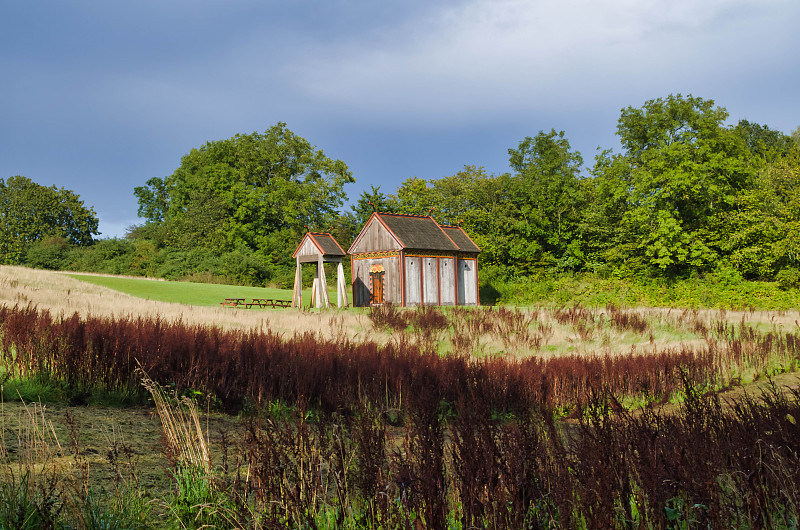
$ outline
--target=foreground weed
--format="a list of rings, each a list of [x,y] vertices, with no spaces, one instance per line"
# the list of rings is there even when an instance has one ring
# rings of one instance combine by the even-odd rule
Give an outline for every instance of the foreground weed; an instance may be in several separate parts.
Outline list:
[[[100,492],[90,490],[84,502],[81,522],[85,530],[142,530],[154,527],[151,517],[153,505],[152,501],[145,498],[143,490],[132,490],[118,491],[112,498]]]
[[[45,416],[45,410],[41,403],[28,404],[23,402],[23,408],[16,420],[16,461],[11,460],[6,435],[6,416],[3,403],[1,433],[0,461],[2,481],[0,485],[0,528],[59,528],[61,516],[66,507],[64,500],[69,492],[60,478],[62,469],[57,465],[63,454],[52,424]]]
[[[185,469],[201,469],[206,473],[210,472],[211,463],[208,448],[207,435],[204,431],[200,421],[196,402],[184,396],[179,401],[177,398],[170,400],[161,387],[141,371],[142,384],[151,395],[162,424],[162,431],[165,437],[165,450],[169,459]]]

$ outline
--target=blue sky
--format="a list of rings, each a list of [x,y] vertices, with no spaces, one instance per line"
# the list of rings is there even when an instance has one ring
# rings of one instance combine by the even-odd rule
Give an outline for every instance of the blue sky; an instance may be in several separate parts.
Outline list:
[[[427,1],[283,0],[55,0],[4,2],[0,8],[0,179],[21,174],[39,183],[72,189],[97,211],[103,236],[123,236],[127,227],[139,222],[133,189],[152,177],[172,174],[184,153],[209,141],[266,129],[280,120],[329,155],[347,162],[358,182],[345,188],[352,201],[372,184],[389,194],[407,177],[436,178],[453,174],[466,165],[478,165],[495,174],[509,170],[507,150],[540,130],[561,129],[590,166],[598,147],[618,149],[615,131],[620,109],[677,92],[712,99],[729,110],[731,124],[743,118],[789,133],[800,125],[800,4],[797,0],[465,0]]]

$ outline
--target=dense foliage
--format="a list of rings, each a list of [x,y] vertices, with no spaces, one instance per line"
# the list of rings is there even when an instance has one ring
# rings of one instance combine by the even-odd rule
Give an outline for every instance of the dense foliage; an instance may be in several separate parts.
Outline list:
[[[602,278],[677,279],[700,277],[775,281],[785,290],[800,284],[800,128],[791,136],[745,120],[727,126],[728,111],[711,100],[677,94],[622,109],[617,127],[622,152],[602,151],[589,169],[562,131],[541,131],[508,150],[510,172],[492,176],[480,167],[466,166],[454,175],[428,180],[413,176],[388,195],[377,185],[362,193],[345,213],[339,210],[346,199],[344,185],[355,180],[343,162],[329,158],[280,122],[266,131],[209,143],[186,154],[172,176],[151,179],[135,190],[144,224],[132,228],[125,241],[105,240],[88,249],[75,249],[73,239],[33,239],[27,253],[6,254],[35,266],[261,285],[291,283],[293,270],[290,255],[305,229],[330,230],[346,250],[373,210],[432,215],[442,224],[461,224],[481,248],[482,283],[505,283],[562,273],[595,273]]]
[[[151,240],[162,257],[183,251],[182,261],[196,261],[187,256],[192,252],[215,256],[237,254],[222,261],[248,261],[245,255],[252,254],[254,263],[250,274],[234,271],[225,265],[210,268],[226,276],[263,282],[271,277],[270,268],[291,262],[290,256],[305,229],[324,230],[334,223],[345,198],[344,185],[355,181],[343,161],[330,159],[280,122],[263,133],[254,133],[208,143],[184,156],[178,169],[166,178],[151,178],[145,186],[136,188],[134,192],[139,202],[139,215],[147,220],[144,225],[135,228],[131,235],[134,241]]]
[[[86,207],[76,194],[69,190],[42,186],[23,176],[13,176],[6,180],[0,179],[0,264],[18,264],[35,242],[50,241],[51,246],[65,246],[69,244],[77,246],[86,246],[93,242],[93,235],[98,234],[98,220],[93,209]],[[37,265],[47,260],[45,256],[33,255],[28,258],[32,264]]]
[[[463,225],[483,249],[481,260],[508,278],[527,276],[534,272],[595,271],[602,275],[682,278],[724,270],[748,279],[783,279],[783,285],[796,284],[798,263],[797,206],[800,195],[800,145],[798,139],[745,120],[733,127],[724,125],[729,113],[711,100],[690,96],[673,95],[645,102],[641,108],[622,108],[617,130],[623,152],[602,151],[588,175],[581,172],[582,156],[572,149],[563,132],[540,132],[536,137],[523,140],[516,149],[509,149],[511,174],[488,176],[481,168],[467,167],[455,176],[427,181],[417,178],[407,179],[387,202],[397,212],[424,213],[433,205],[444,222],[464,221]]]

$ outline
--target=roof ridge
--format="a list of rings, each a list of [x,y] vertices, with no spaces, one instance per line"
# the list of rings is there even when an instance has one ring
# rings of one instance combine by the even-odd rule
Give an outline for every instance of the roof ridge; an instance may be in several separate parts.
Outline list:
[[[431,215],[411,214],[402,213],[388,212],[373,212],[379,215],[387,215],[407,217],[422,218],[429,218],[435,221]]]

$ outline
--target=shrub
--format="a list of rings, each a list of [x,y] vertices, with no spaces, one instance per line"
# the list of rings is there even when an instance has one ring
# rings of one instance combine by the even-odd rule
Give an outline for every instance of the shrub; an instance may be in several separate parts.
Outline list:
[[[779,287],[783,290],[788,290],[800,286],[800,270],[796,268],[785,268],[778,272],[776,279]]]
[[[720,266],[714,274],[716,282],[724,286],[735,286],[741,284],[743,280],[742,274],[734,268],[729,266]]]
[[[54,237],[35,242],[29,246],[24,259],[24,264],[35,268],[53,270],[60,270],[65,268],[65,260],[70,246],[65,239],[58,237]]]

